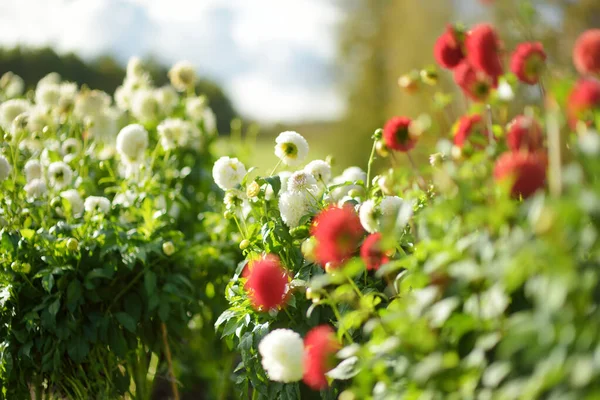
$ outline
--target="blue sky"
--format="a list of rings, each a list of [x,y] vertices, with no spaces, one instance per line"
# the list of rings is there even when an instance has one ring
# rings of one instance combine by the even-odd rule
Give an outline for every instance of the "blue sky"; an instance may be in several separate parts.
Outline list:
[[[150,54],[167,64],[186,58],[197,66],[199,72],[220,82],[242,114],[267,122],[335,118],[343,108],[343,102],[335,90],[333,65],[336,49],[335,30],[342,16],[334,0],[0,0],[0,44],[6,46],[18,44],[38,45],[51,45],[59,51],[74,51],[84,57],[91,57],[103,53],[111,53],[124,62],[132,55],[144,56]]]

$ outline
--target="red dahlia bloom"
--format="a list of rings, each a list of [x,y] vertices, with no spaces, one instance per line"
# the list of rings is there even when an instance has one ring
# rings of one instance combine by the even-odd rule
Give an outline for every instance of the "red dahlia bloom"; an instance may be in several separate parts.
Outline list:
[[[585,78],[579,80],[572,89],[567,101],[567,108],[570,124],[574,128],[579,120],[589,123],[593,123],[594,119],[593,112],[600,110],[600,81],[590,78]]]
[[[320,325],[310,330],[307,334],[304,340],[304,374],[303,379],[304,383],[315,390],[321,390],[327,387],[328,385],[325,373],[332,369],[335,364],[334,354],[340,349],[340,344],[336,339],[334,330],[330,327],[326,325]]]
[[[381,240],[382,236],[381,233],[375,233],[368,236],[363,243],[361,247],[360,254],[367,267],[367,270],[378,270],[382,264],[389,262],[389,258],[387,254],[383,250],[381,247]]]
[[[573,59],[577,70],[583,75],[600,75],[600,29],[590,29],[579,36],[575,44],[573,52]]]
[[[546,172],[547,160],[545,154],[540,152],[533,153],[525,152],[506,152],[497,160],[494,171],[494,178],[498,181],[508,178],[514,179],[511,190],[511,195],[515,197],[521,196],[525,198],[529,197],[539,189],[544,187],[546,176]]]
[[[518,79],[522,82],[533,85],[538,83],[541,74],[545,66],[546,56],[542,43],[536,42],[519,44],[513,54],[511,60],[510,70],[518,77]]]
[[[476,26],[466,35],[465,43],[468,60],[475,69],[483,72],[495,80],[503,73],[503,67],[500,57],[501,43],[493,27],[488,24],[481,24]]]
[[[461,44],[457,36],[457,33],[452,26],[448,26],[446,31],[437,39],[434,45],[434,56],[439,65],[444,68],[451,69],[455,68],[465,57],[461,48]]]
[[[406,152],[412,149],[416,145],[416,140],[410,136],[409,128],[412,121],[406,117],[393,117],[386,122],[383,131],[383,138],[387,148],[403,152]]]
[[[474,148],[483,148],[489,143],[488,131],[481,115],[477,114],[472,115],[465,115],[459,119],[454,136],[454,143],[457,147],[462,148],[468,143]]]
[[[329,263],[333,266],[338,266],[344,261],[353,255],[364,233],[359,217],[353,208],[349,206],[342,207],[329,207],[316,216],[312,229],[312,233],[316,240],[316,245],[315,254],[318,262],[324,266]]]
[[[514,151],[524,150],[533,151],[538,150],[542,148],[543,138],[542,128],[536,120],[527,116],[521,115],[516,117],[509,123],[508,127],[507,138],[506,138],[508,147]]]
[[[256,310],[267,311],[276,307],[280,307],[287,301],[288,291],[289,274],[281,265],[277,256],[269,255],[262,259],[253,261],[250,263],[247,274],[247,280],[245,284],[245,289],[247,290],[253,306]]]
[[[483,72],[477,71],[466,59],[454,69],[454,78],[456,83],[468,97],[475,101],[485,101],[488,97],[492,88],[497,86],[497,80],[491,78]]]

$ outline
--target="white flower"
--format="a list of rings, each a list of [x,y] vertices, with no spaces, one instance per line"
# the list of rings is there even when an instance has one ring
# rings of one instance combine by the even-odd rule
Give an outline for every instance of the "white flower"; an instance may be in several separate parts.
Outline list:
[[[197,97],[190,97],[185,100],[185,105],[186,115],[192,120],[196,122],[202,121],[204,117],[205,110],[207,107],[207,99],[203,96],[199,96]]]
[[[176,90],[170,85],[166,85],[158,89],[157,88],[155,95],[161,110],[164,115],[170,115],[173,110],[177,105],[179,99]]]
[[[36,88],[35,95],[35,101],[37,105],[44,107],[48,109],[52,108],[58,105],[61,97],[61,92],[60,85],[55,83],[48,83],[44,84],[38,84]]]
[[[168,73],[168,76],[172,84],[177,90],[181,91],[185,91],[189,89],[194,87],[197,79],[196,72],[194,66],[190,62],[186,61],[180,61],[173,66]]]
[[[40,106],[36,106],[31,108],[28,113],[27,124],[27,129],[33,132],[42,132],[45,126],[50,126],[54,125],[53,119],[46,109]]]
[[[510,84],[505,81],[506,80],[501,80],[498,86],[497,90],[497,94],[499,99],[507,102],[512,101],[514,98],[514,92]]]
[[[0,181],[3,181],[8,178],[12,168],[8,161],[4,156],[0,155]]]
[[[154,90],[146,89],[140,89],[133,94],[131,105],[131,111],[134,116],[144,123],[152,121],[156,118],[159,112],[159,104]]]
[[[61,189],[71,184],[73,173],[70,167],[66,163],[62,162],[54,162],[49,165],[48,170],[48,178],[51,186],[57,189]]]
[[[298,165],[304,161],[309,151],[309,146],[306,140],[299,133],[292,131],[287,131],[280,133],[276,139],[275,154],[285,165],[292,166]]]
[[[72,214],[75,216],[80,216],[84,209],[84,204],[83,200],[77,190],[73,189],[69,189],[60,193],[60,196],[66,200],[67,200],[70,205]]]
[[[12,99],[4,102],[0,104],[0,126],[6,130],[10,129],[13,121],[17,116],[28,111],[32,105],[26,100],[20,99]]]
[[[72,138],[68,138],[62,143],[61,148],[62,153],[64,157],[65,162],[69,162],[81,151],[82,147],[81,143],[78,139]]]
[[[60,97],[59,104],[60,108],[65,109],[69,109],[75,102],[76,97],[78,92],[78,88],[76,83],[70,82],[64,82],[60,84]]]
[[[309,204],[305,194],[300,192],[289,192],[289,191],[281,194],[279,201],[279,207],[281,216],[284,223],[290,228],[294,228],[298,226],[301,218],[309,213]]]
[[[216,129],[216,123],[217,123],[215,114],[214,113],[210,107],[205,107],[202,118],[204,129],[207,134],[213,133]]]
[[[278,175],[280,179],[281,186],[279,194],[284,192],[287,191],[288,185],[288,181],[292,174],[291,172],[287,171],[282,171],[278,173]]]
[[[215,162],[212,173],[215,182],[222,190],[232,189],[241,183],[246,173],[246,167],[236,158],[232,158],[225,156]]]
[[[343,171],[342,175],[341,175],[344,181],[348,181],[353,182],[362,181],[366,183],[367,175],[362,169],[356,166],[354,166],[348,168]]]
[[[59,84],[61,81],[61,76],[56,72],[50,72],[38,81],[38,85],[53,84]]]
[[[46,184],[42,179],[34,179],[26,184],[24,188],[29,198],[38,198],[42,196],[46,193],[47,189]]]
[[[132,191],[127,191],[123,193],[118,193],[113,199],[113,204],[116,205],[120,205],[123,207],[127,208],[133,205],[137,197],[135,193]]]
[[[186,145],[190,136],[192,130],[189,122],[178,119],[166,119],[158,125],[157,129],[160,139],[161,146],[166,150],[170,150],[178,147],[182,147]]]
[[[19,76],[9,71],[4,74],[0,79],[0,89],[3,90],[7,98],[12,98],[20,96],[23,92],[25,87],[23,79]]]
[[[262,358],[261,362],[263,367],[272,381],[283,382],[287,383],[301,380],[303,376],[303,364],[304,348],[303,341],[299,334],[289,329],[276,329],[265,336],[257,346]]]
[[[361,224],[366,231],[370,233],[375,233],[378,229],[378,224],[376,216],[377,212],[376,206],[374,200],[368,200],[361,204],[359,211],[359,216]]]
[[[137,78],[142,76],[145,72],[142,62],[140,58],[135,56],[130,58],[128,62],[126,71],[126,75],[133,78]]]
[[[41,164],[38,160],[30,159],[32,160],[28,160],[24,167],[24,170],[27,182],[30,182],[35,179],[41,179],[42,177],[42,168]]]
[[[385,196],[382,200],[380,204],[380,209],[383,216],[396,217],[400,209],[403,204],[403,199],[397,196]]]
[[[109,212],[111,205],[110,200],[105,197],[97,196],[90,196],[85,199],[84,206],[86,211],[91,213],[95,212],[99,212],[105,214]]]
[[[231,211],[235,211],[242,207],[247,200],[246,193],[238,189],[228,189],[225,194],[224,199],[224,204],[226,205],[226,209]]]
[[[313,175],[316,180],[325,184],[329,183],[331,176],[331,166],[326,161],[320,160],[314,160],[307,164],[304,169],[307,172]]]
[[[113,143],[118,132],[118,121],[121,116],[120,111],[115,108],[111,107],[104,110],[96,115],[86,118],[85,121],[88,129],[87,130],[90,136],[95,140],[101,141],[106,144]]]
[[[403,228],[412,215],[412,205],[410,202],[406,203],[403,199],[397,196],[385,196],[380,204],[381,217],[380,226],[382,230],[389,230],[395,228]]]
[[[131,164],[138,162],[143,158],[145,150],[148,146],[148,133],[144,127],[138,124],[131,124],[121,129],[121,130],[117,136],[116,145],[117,151],[126,162]]]
[[[105,92],[98,90],[86,90],[88,91],[83,91],[78,94],[75,100],[74,114],[82,118],[88,116],[95,116],[101,112],[111,104],[111,97]]]
[[[302,170],[294,172],[287,181],[288,191],[299,191],[299,192],[308,190],[314,187],[317,182],[315,178],[310,174]]]

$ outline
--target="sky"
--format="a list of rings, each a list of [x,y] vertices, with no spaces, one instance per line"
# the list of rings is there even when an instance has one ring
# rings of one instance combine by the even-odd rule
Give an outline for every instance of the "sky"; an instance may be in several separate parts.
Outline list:
[[[242,115],[266,122],[335,119],[344,108],[342,99],[335,89],[336,27],[343,15],[332,0],[0,0],[0,46],[11,46],[17,44],[39,46],[50,45],[58,51],[73,51],[85,58],[108,53],[125,63],[129,57],[151,55],[167,65],[186,58],[196,66],[200,75],[209,77],[220,83]]]

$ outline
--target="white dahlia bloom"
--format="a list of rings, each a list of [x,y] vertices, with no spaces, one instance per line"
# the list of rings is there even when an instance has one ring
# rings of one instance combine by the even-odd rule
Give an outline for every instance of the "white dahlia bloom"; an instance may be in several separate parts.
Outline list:
[[[111,205],[110,200],[105,197],[99,196],[90,196],[85,199],[84,206],[86,212],[94,213],[98,212],[104,214],[108,213],[110,209]]]
[[[0,181],[3,181],[8,178],[12,168],[8,161],[4,156],[0,155]]]
[[[129,59],[128,62],[126,70],[126,76],[134,78],[138,78],[144,75],[145,71],[143,64],[140,58],[134,56]]]
[[[82,118],[88,116],[94,116],[100,113],[106,108],[110,106],[111,98],[107,93],[99,90],[88,90],[80,92],[76,97],[75,102],[74,114]]]
[[[53,84],[58,84],[60,83],[62,78],[61,77],[57,72],[50,72],[38,81],[38,85]]]
[[[261,362],[270,380],[280,382],[295,382],[301,380],[303,376],[303,365],[304,347],[303,340],[299,334],[289,329],[277,329],[272,331],[264,337],[258,345],[258,349],[262,358]]]
[[[361,224],[366,231],[370,233],[374,233],[378,230],[377,209],[374,200],[368,200],[360,205],[359,212],[359,216]]]
[[[288,191],[298,191],[300,192],[315,188],[317,182],[313,175],[306,172],[302,170],[294,172],[287,181],[287,185]]]
[[[52,117],[45,108],[38,106],[31,108],[28,113],[27,124],[27,129],[33,132],[41,132],[47,126],[53,126],[54,122]]]
[[[402,229],[411,217],[413,212],[411,202],[406,202],[401,198],[397,196],[385,196],[381,202],[380,207],[381,215],[380,224],[381,230]]]
[[[196,122],[202,121],[204,117],[205,110],[207,107],[207,99],[203,96],[199,96],[195,97],[190,97],[185,100],[185,109],[187,117]]]
[[[88,133],[95,140],[100,141],[106,144],[113,143],[118,132],[118,122],[121,116],[121,114],[119,110],[113,107],[109,107],[96,115],[85,119]]]
[[[296,132],[292,131],[286,131],[281,133],[280,133],[276,139],[275,154],[285,165],[294,166],[301,164],[305,159],[308,154],[309,146],[305,138]]]
[[[27,182],[30,182],[35,179],[41,179],[42,177],[42,168],[41,163],[37,160],[31,159],[26,162],[26,163],[24,167],[24,170]]]
[[[403,204],[403,199],[397,196],[385,196],[380,203],[380,207],[381,213],[383,217],[391,217],[395,218],[400,210]]]
[[[345,182],[346,181],[352,181],[350,182],[362,181],[366,183],[367,175],[360,167],[355,166],[347,168],[343,171],[342,175],[341,175]]]
[[[326,161],[320,160],[314,160],[307,164],[304,168],[305,171],[313,175],[316,180],[321,183],[328,184],[331,179],[331,166]]]
[[[290,228],[294,228],[298,226],[301,218],[309,213],[310,209],[306,194],[299,192],[288,192],[281,193],[279,200],[279,207],[281,216],[284,223]]]
[[[125,161],[127,163],[131,164],[139,162],[143,158],[145,150],[147,149],[149,140],[148,137],[148,133],[144,127],[138,124],[131,124],[121,129],[117,136],[116,143],[116,147],[118,152]]]
[[[158,103],[161,110],[164,115],[170,115],[173,110],[177,105],[179,98],[177,93],[173,86],[169,85],[165,85],[157,89],[155,93],[156,98]]]
[[[196,72],[194,66],[190,62],[186,61],[179,61],[172,67],[168,73],[168,76],[172,84],[177,90],[181,91],[185,91],[189,89],[194,87],[196,82],[197,78]]]
[[[216,122],[217,124],[216,116],[213,111],[210,107],[205,107],[205,109],[203,113],[202,119],[205,132],[208,134],[214,133],[217,127]]]
[[[226,205],[226,209],[232,211],[236,211],[240,208],[244,206],[248,199],[246,193],[238,189],[228,189],[225,194],[224,199],[224,204]]]
[[[132,114],[143,123],[154,121],[159,113],[159,104],[154,90],[148,89],[140,89],[135,92],[132,98],[131,109]]]
[[[73,216],[79,216],[83,213],[84,207],[84,202],[78,191],[74,189],[70,189],[60,193],[60,196],[66,200],[70,205]]]
[[[41,197],[47,192],[47,187],[45,181],[41,179],[34,179],[26,184],[24,188],[28,197],[33,199]]]
[[[35,93],[35,101],[37,105],[50,109],[58,105],[61,97],[61,92],[60,85],[55,83],[49,83],[47,84],[37,85]]]
[[[287,171],[282,171],[278,173],[280,180],[281,185],[280,192],[281,193],[286,192],[288,187],[288,181],[292,174],[291,172]]]
[[[7,98],[12,98],[20,96],[24,91],[25,86],[22,78],[14,73],[9,71],[4,74],[0,79],[0,89],[3,90]]]
[[[70,185],[73,176],[73,172],[69,166],[64,162],[60,161],[51,163],[48,168],[48,179],[51,186],[59,190]]]
[[[13,120],[18,116],[30,110],[31,104],[27,100],[21,99],[12,99],[4,102],[0,104],[0,125],[4,130],[10,130]]]
[[[60,84],[60,95],[59,104],[60,108],[65,109],[69,109],[74,105],[78,92],[78,87],[76,83],[70,82],[64,82]]]
[[[232,158],[225,156],[216,161],[213,167],[212,173],[214,181],[221,189],[226,190],[234,188],[241,183],[246,173],[246,167],[236,158]]]
[[[128,191],[121,193],[116,194],[113,200],[112,204],[115,205],[119,205],[125,208],[131,207],[134,203],[137,197],[137,195],[132,191]]]
[[[182,147],[186,145],[190,137],[192,130],[189,122],[179,119],[166,119],[158,125],[157,129],[160,139],[161,146],[166,150],[170,150],[178,147]]]
[[[78,139],[72,138],[68,138],[62,143],[61,147],[61,151],[63,155],[66,163],[67,162],[71,161],[74,157],[76,155],[82,150],[82,143]]]

